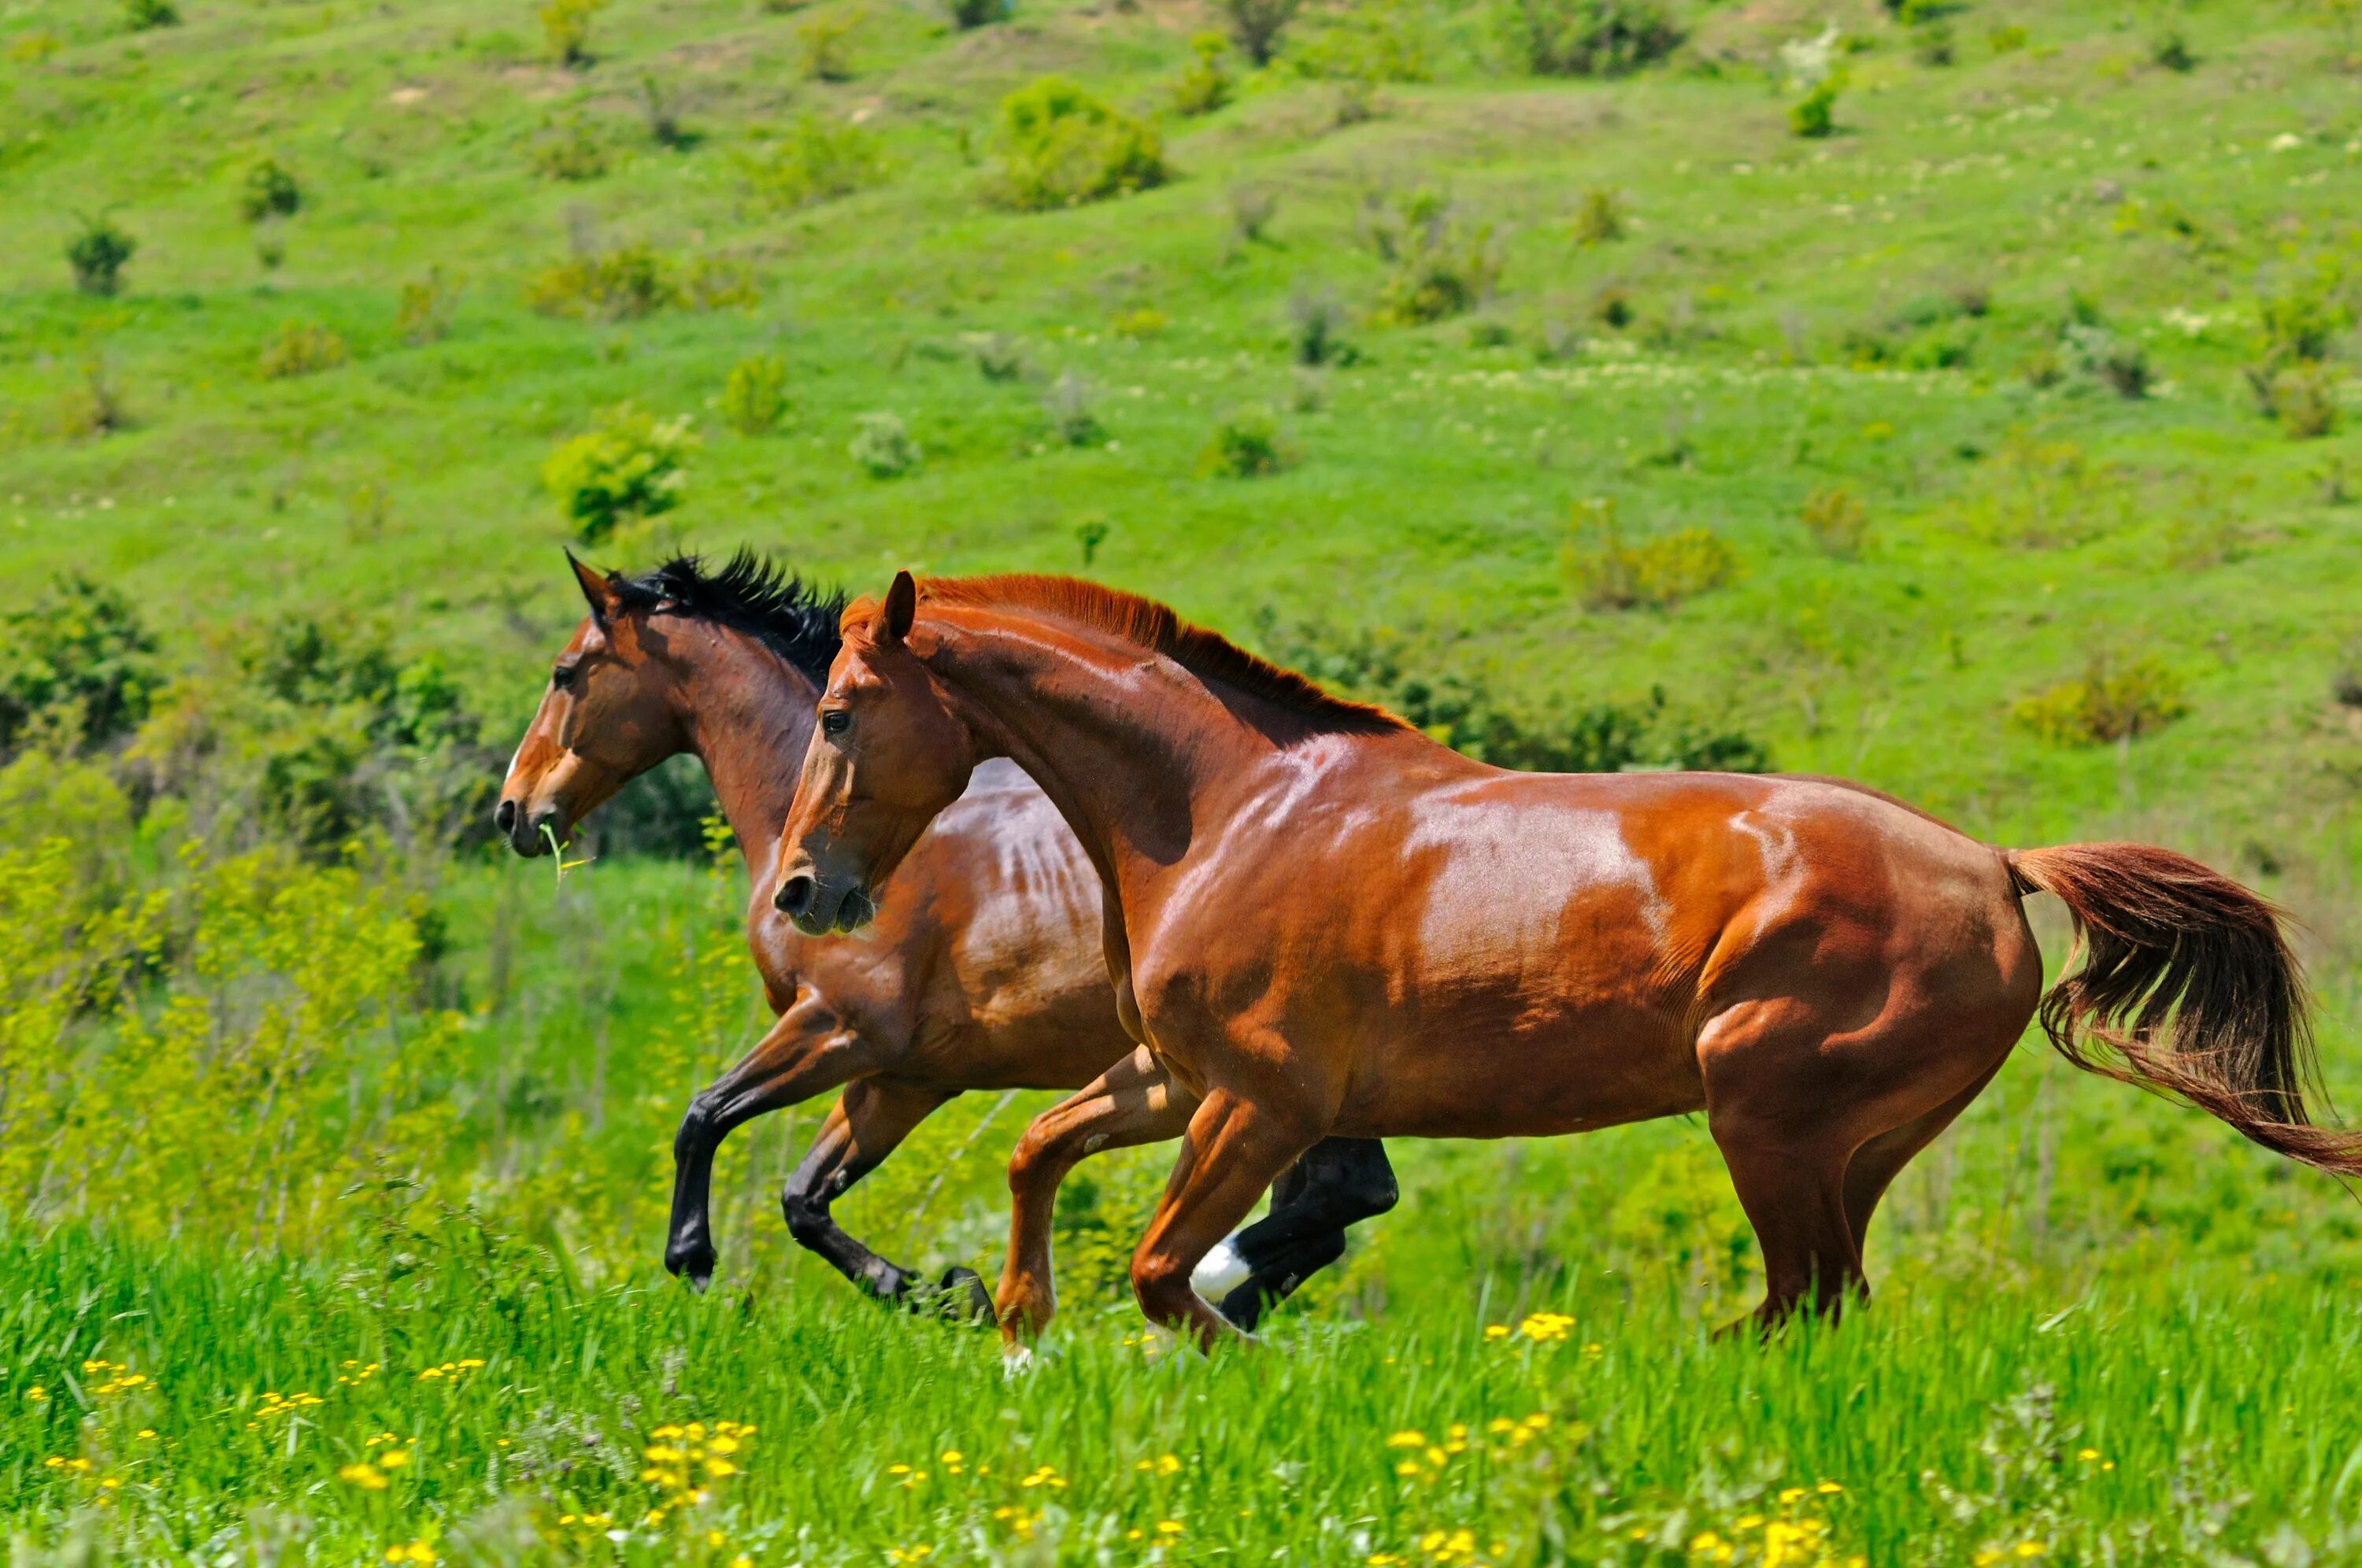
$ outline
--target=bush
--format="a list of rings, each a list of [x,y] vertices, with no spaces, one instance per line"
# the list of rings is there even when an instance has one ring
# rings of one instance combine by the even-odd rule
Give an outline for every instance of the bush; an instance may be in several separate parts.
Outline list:
[[[122,270],[136,252],[138,243],[105,216],[83,219],[83,227],[69,244],[66,254],[79,292],[100,296],[113,296],[120,291]]]
[[[968,30],[1008,18],[1013,10],[1009,0],[948,0],[947,8],[952,22],[959,30]]]
[[[123,8],[127,26],[136,32],[179,25],[182,19],[171,0],[124,0]]]
[[[986,186],[988,200],[1021,211],[1047,210],[1128,193],[1159,185],[1169,177],[1155,126],[1121,113],[1065,78],[1049,75],[1006,97],[1000,107],[997,170]]]
[[[1831,76],[1814,86],[1805,97],[1791,106],[1789,116],[1792,132],[1800,138],[1821,138],[1835,134],[1834,106],[1841,89],[1837,77]]]
[[[1220,0],[1220,9],[1229,23],[1231,38],[1257,68],[1268,65],[1276,50],[1283,33],[1300,7],[1301,0]]]
[[[1231,46],[1219,33],[1198,33],[1190,40],[1195,58],[1175,81],[1169,96],[1175,112],[1186,117],[1208,115],[1220,108],[1231,100],[1234,85],[1222,61]]]
[[[922,456],[905,422],[892,412],[877,411],[856,416],[855,432],[848,447],[848,455],[873,479],[899,478],[911,472],[920,465]]]
[[[1289,298],[1288,312],[1291,326],[1290,346],[1293,359],[1298,365],[1315,367],[1334,363],[1350,364],[1359,355],[1341,337],[1346,321],[1346,308],[1332,292],[1299,283]]]
[[[2128,401],[2147,397],[2154,378],[2146,349],[2136,341],[2121,337],[2097,326],[2069,325],[2062,333],[2062,345],[2078,368]]]
[[[607,150],[588,123],[579,116],[570,116],[548,124],[530,146],[527,157],[528,165],[539,178],[564,182],[582,182],[603,177],[611,169]]]
[[[685,150],[694,147],[701,138],[682,126],[673,101],[668,96],[653,72],[643,71],[638,79],[638,103],[644,125],[651,140],[659,147],[671,150]]]
[[[685,459],[699,445],[686,415],[664,422],[627,403],[600,412],[590,431],[565,441],[543,465],[542,479],[583,544],[598,544],[621,525],[673,509],[686,485]]]
[[[1294,465],[1297,458],[1270,408],[1254,404],[1236,411],[1218,425],[1202,462],[1209,472],[1223,477],[1248,478],[1274,475]]]
[[[1087,381],[1071,370],[1063,372],[1043,394],[1043,406],[1054,438],[1065,446],[1077,447],[1097,444],[1107,433],[1097,414],[1098,394]]]
[[[1110,320],[1110,329],[1118,335],[1138,341],[1142,341],[1161,335],[1170,324],[1169,318],[1160,310],[1153,306],[1142,305],[1119,312]]]
[[[543,315],[615,321],[639,318],[681,300],[681,290],[673,263],[646,246],[628,246],[598,254],[584,256],[541,271],[527,281],[527,304]]]
[[[742,436],[757,436],[777,427],[788,409],[787,371],[784,359],[776,355],[758,355],[741,361],[728,372],[721,398],[722,413],[726,423]]]
[[[292,379],[315,374],[342,366],[349,358],[345,339],[332,330],[317,323],[291,323],[283,325],[276,335],[265,342],[258,360],[258,370],[265,379]]]
[[[1337,123],[1343,125],[1369,117],[1369,87],[1371,83],[1425,82],[1432,76],[1432,63],[1446,47],[1433,27],[1434,14],[1419,0],[1358,0],[1352,6],[1321,7],[1289,44],[1290,64],[1306,76],[1339,81],[1356,95],[1340,103]]]
[[[244,179],[239,200],[240,215],[250,225],[270,218],[291,216],[301,208],[303,198],[300,185],[291,171],[275,159],[267,156],[249,167]]]
[[[1264,241],[1266,229],[1275,214],[1278,199],[1267,187],[1251,184],[1233,185],[1229,192],[1229,206],[1233,234],[1239,241],[1249,243]]]
[[[2301,365],[2274,373],[2252,369],[2246,371],[2263,413],[2279,422],[2286,433],[2293,439],[2315,439],[2333,434],[2343,421],[2335,378],[2319,365]]]
[[[1642,702],[1602,703],[1529,720],[1504,708],[1486,686],[1454,670],[1407,671],[1408,651],[1396,634],[1363,630],[1345,634],[1311,622],[1284,629],[1267,606],[1257,613],[1258,641],[1272,657],[1328,687],[1385,706],[1440,742],[1477,759],[1503,767],[1555,772],[1614,772],[1651,767],[1761,773],[1771,766],[1765,747],[1747,735],[1678,712],[1660,687]]]
[[[1465,223],[1454,216],[1449,200],[1424,187],[1387,207],[1364,207],[1364,235],[1394,269],[1382,286],[1374,316],[1381,322],[1407,326],[1427,324],[1468,311],[1490,296],[1502,267],[1492,225]]]
[[[1562,559],[1580,598],[1592,608],[1618,610],[1644,606],[1667,609],[1726,584],[1737,572],[1737,558],[1729,547],[1709,530],[1697,526],[1635,543],[1624,538],[1612,498],[1587,502],[1578,506]]]
[[[1661,5],[1653,0],[1501,0],[1495,21],[1507,54],[1531,74],[1548,76],[1620,76],[1666,58],[1681,43],[1683,35]]]
[[[463,282],[456,277],[447,277],[439,266],[430,266],[425,278],[403,282],[398,291],[397,330],[406,343],[416,347],[444,337],[448,332]]]
[[[852,78],[851,49],[853,37],[863,18],[859,10],[846,8],[815,13],[798,25],[796,34],[800,54],[801,73],[807,81],[841,82]]]
[[[1013,337],[999,333],[971,335],[967,340],[981,376],[988,381],[1009,381],[1021,378],[1027,370],[1029,362],[1021,342]]]
[[[1626,216],[1623,200],[1618,193],[1608,187],[1592,187],[1584,193],[1572,226],[1573,237],[1577,245],[1587,248],[1619,239],[1625,235]]]
[[[1914,42],[1914,53],[1919,63],[1933,68],[1949,67],[1957,62],[1957,46],[1953,29],[1948,23],[1935,22],[1918,28]]]
[[[579,67],[590,63],[590,42],[594,14],[605,4],[605,0],[540,0],[535,11],[543,28],[547,57],[565,66]]]
[[[1817,545],[1828,554],[1849,558],[1858,554],[1869,533],[1869,514],[1862,502],[1843,487],[1828,487],[1816,490],[1807,498],[1800,511],[1800,519]]]
[[[761,303],[762,285],[750,264],[724,257],[702,257],[690,267],[680,293],[681,303],[693,311],[710,311],[753,306]]]
[[[131,418],[103,354],[94,351],[86,355],[82,361],[82,384],[65,395],[60,423],[62,433],[72,438],[102,436],[130,427]]]
[[[53,752],[95,749],[131,733],[148,715],[152,699],[163,684],[155,639],[126,597],[78,572],[59,576],[29,606],[0,615],[0,753],[10,753],[36,738]]]
[[[833,123],[807,113],[791,127],[755,149],[739,152],[736,161],[753,193],[776,207],[794,208],[843,196],[881,182],[887,173],[885,160],[875,138],[855,125]]]
[[[2290,361],[2313,364],[2328,358],[2337,337],[2351,325],[2351,315],[2337,294],[2337,275],[2326,271],[2279,293],[2259,296],[2257,305],[2267,362],[2274,366]]]
[[[2065,745],[2092,745],[2131,741],[2155,732],[2187,712],[2180,677],[2152,655],[2121,662],[2103,650],[2092,655],[2081,678],[2056,684],[2018,701],[2010,711],[2014,723],[2044,739]]]
[[[2186,73],[2195,69],[2199,62],[2183,35],[2179,30],[2169,30],[2152,40],[2150,54],[2151,61],[2160,68],[2179,73]]]

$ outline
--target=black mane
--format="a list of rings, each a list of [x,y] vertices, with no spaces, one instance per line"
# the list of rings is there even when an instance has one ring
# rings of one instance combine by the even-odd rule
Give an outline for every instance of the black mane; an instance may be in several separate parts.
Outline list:
[[[699,556],[680,555],[639,576],[612,580],[625,608],[679,614],[710,621],[754,635],[817,684],[823,684],[840,645],[839,622],[845,598],[842,591],[824,593],[755,550],[741,547],[718,568],[708,568]]]

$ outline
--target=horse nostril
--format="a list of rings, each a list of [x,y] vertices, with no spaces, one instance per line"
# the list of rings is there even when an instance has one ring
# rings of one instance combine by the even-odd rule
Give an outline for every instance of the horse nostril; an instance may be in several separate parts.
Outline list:
[[[817,879],[809,874],[800,873],[783,879],[776,891],[773,901],[776,910],[792,919],[801,916],[811,907],[817,891]]]
[[[518,811],[516,802],[511,799],[502,799],[497,805],[495,812],[495,823],[497,830],[503,835],[511,834],[513,831]]]

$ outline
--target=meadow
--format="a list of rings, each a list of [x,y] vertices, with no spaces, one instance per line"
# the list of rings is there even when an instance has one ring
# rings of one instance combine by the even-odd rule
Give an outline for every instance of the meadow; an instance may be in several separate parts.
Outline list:
[[[1870,1306],[1760,1345],[1710,1337],[1760,1291],[1753,1243],[1703,1127],[1680,1121],[1549,1143],[1396,1144],[1404,1198],[1240,1349],[1202,1359],[1142,1330],[1122,1266],[1170,1158],[1154,1148],[1084,1165],[1058,1210],[1063,1314],[1031,1371],[1009,1375],[990,1333],[880,1309],[788,1240],[773,1196],[825,1104],[757,1121],[726,1144],[715,1176],[721,1273],[699,1297],[659,1267],[672,1128],[688,1097],[760,1028],[739,860],[685,760],[635,787],[556,869],[489,840],[490,790],[581,606],[558,548],[617,568],[751,544],[816,580],[874,592],[893,571],[1076,570],[1143,592],[1499,761],[1618,767],[1713,760],[1860,778],[2005,845],[2136,836],[2194,853],[2282,901],[2300,923],[2332,1088],[2362,1091],[2362,615],[2352,417],[2362,15],[2341,0],[1613,5],[1562,0],[1098,1],[769,0],[0,0],[0,1523],[17,1564],[469,1562],[2220,1563],[2362,1562],[2361,1215],[2345,1194],[2185,1110],[2074,1073],[2037,1037],[1891,1195],[1871,1234]],[[836,1210],[903,1264],[998,1268],[1007,1147],[1042,1095],[955,1101]],[[1008,105],[1086,105],[1049,153]]]

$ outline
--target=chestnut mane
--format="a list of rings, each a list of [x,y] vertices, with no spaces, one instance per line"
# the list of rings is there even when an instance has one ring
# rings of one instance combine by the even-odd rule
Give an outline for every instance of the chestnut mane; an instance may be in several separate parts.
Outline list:
[[[917,582],[921,603],[1032,610],[1095,628],[1173,659],[1196,675],[1256,697],[1338,731],[1369,733],[1408,728],[1405,722],[1385,709],[1333,696],[1309,679],[1244,650],[1218,633],[1185,621],[1169,606],[1146,598],[1075,578],[1032,574],[1007,574],[962,579],[929,578]]]

